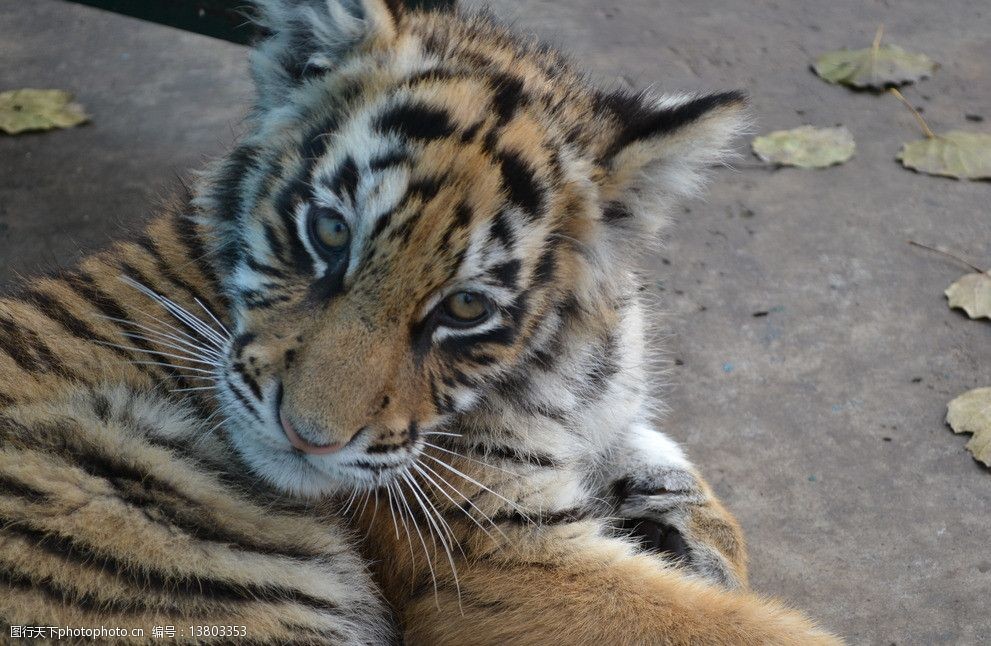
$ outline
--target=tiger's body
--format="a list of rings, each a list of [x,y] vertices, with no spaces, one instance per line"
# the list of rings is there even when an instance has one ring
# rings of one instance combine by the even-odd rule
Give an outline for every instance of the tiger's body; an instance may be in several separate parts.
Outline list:
[[[744,118],[739,94],[662,98],[597,92],[553,51],[523,42],[484,18],[445,13],[409,13],[380,0],[264,0],[257,2],[266,37],[252,55],[258,94],[248,133],[233,151],[198,177],[193,195],[154,220],[144,233],[55,276],[36,279],[0,303],[0,618],[5,624],[242,626],[254,643],[384,643],[400,634],[408,643],[779,643],[835,643],[798,614],[746,592],[746,554],[738,527],[676,445],[652,427],[642,308],[633,261],[675,198],[695,192],[704,167],[719,160]]]
[[[123,274],[143,281],[194,311],[196,298],[222,311],[206,265],[196,266],[198,233],[185,216],[175,211],[160,218],[137,240],[85,260],[77,270],[30,282],[14,297],[0,298],[0,395],[0,622],[6,640],[10,625],[142,629],[144,637],[125,640],[151,644],[153,626],[175,626],[185,637],[182,642],[209,641],[211,627],[227,627],[226,637],[244,637],[243,643],[387,643],[393,635],[393,624],[346,527],[314,505],[293,505],[258,487],[221,436],[211,431],[214,406],[195,391],[178,395],[171,390],[196,387],[196,363],[177,358],[180,341],[203,334],[179,320],[157,321],[165,312],[147,315],[154,303],[120,280]],[[155,326],[175,337],[171,341],[151,333]],[[197,639],[190,629],[207,629],[206,639]]]

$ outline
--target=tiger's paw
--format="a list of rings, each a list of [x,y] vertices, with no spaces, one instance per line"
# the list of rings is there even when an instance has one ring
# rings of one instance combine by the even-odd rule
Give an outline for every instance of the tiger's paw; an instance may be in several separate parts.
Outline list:
[[[732,589],[746,587],[746,558],[742,535],[736,521],[712,495],[707,485],[690,470],[679,468],[658,468],[640,472],[617,481],[613,486],[618,517],[617,530],[632,538],[643,551],[656,554],[663,559],[709,582]]]

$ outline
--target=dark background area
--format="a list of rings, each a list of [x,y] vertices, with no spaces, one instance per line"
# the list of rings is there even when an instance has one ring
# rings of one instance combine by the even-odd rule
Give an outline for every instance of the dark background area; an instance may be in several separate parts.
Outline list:
[[[848,125],[858,142],[857,155],[845,165],[815,172],[763,169],[745,150],[736,168],[717,171],[707,200],[691,202],[648,267],[659,302],[657,347],[671,362],[662,391],[671,410],[666,423],[742,522],[750,542],[754,587],[804,609],[855,644],[977,644],[991,639],[991,473],[973,461],[943,422],[946,402],[970,388],[991,385],[991,323],[972,321],[948,309],[941,292],[967,269],[906,244],[906,239],[951,247],[980,265],[991,266],[991,184],[959,182],[910,173],[893,161],[901,143],[921,136],[911,115],[891,97],[856,93],[820,82],[807,68],[815,55],[831,49],[869,45],[878,23],[886,24],[886,41],[929,54],[943,65],[934,77],[904,91],[936,130],[991,130],[991,10],[986,0],[788,2],[501,0],[488,6],[506,20],[564,46],[605,86],[655,89],[744,88],[753,95],[760,133],[800,125]],[[230,147],[251,94],[242,47],[55,0],[0,1],[0,90],[30,87],[70,89],[93,117],[91,124],[72,130],[0,138],[0,281],[68,262],[147,218],[180,176]],[[964,114],[983,115],[984,123],[966,121]]]

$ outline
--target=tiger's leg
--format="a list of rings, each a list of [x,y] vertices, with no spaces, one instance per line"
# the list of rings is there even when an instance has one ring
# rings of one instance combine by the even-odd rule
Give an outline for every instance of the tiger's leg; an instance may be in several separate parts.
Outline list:
[[[658,554],[710,582],[734,588],[747,586],[747,558],[744,539],[738,522],[715,496],[711,488],[688,461],[675,443],[654,429],[644,426],[631,429],[628,444],[611,465],[611,478],[606,496],[613,503],[612,512],[620,518],[619,529],[633,537],[645,551]]]
[[[439,575],[438,591],[425,590],[404,608],[405,635],[407,644],[602,644],[811,645],[840,644],[840,640],[817,628],[801,614],[748,592],[726,590],[685,574],[646,554],[632,552],[626,541],[601,535],[598,521],[585,521],[554,527],[540,527],[512,537],[513,547],[476,556],[461,565],[457,585],[448,576]]]

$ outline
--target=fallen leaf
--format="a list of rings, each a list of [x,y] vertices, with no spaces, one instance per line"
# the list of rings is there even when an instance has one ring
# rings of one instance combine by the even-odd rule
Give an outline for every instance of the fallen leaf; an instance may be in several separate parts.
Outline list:
[[[991,468],[991,388],[979,388],[968,392],[956,398],[949,403],[947,412],[946,421],[955,433],[970,433],[974,436],[968,441],[966,447],[976,459]]]
[[[61,90],[22,89],[0,93],[0,129],[9,134],[17,134],[28,131],[45,130],[56,128],[69,128],[86,122],[88,118],[80,105],[72,102],[72,94]]]
[[[776,131],[764,136],[756,137],[752,143],[753,152],[761,159],[766,162],[803,168],[821,168],[845,162],[853,156],[855,149],[855,142],[849,130],[843,126],[828,128],[816,128],[808,125],[790,130]]]
[[[986,318],[991,319],[991,273],[972,273],[964,276],[950,286],[945,292],[950,307],[964,310],[971,319]]]
[[[897,158],[905,167],[929,174],[964,179],[991,179],[991,134],[960,131],[949,132],[904,144]]]
[[[867,88],[880,89],[912,82],[928,77],[936,70],[937,64],[925,55],[908,52],[895,45],[883,45],[857,50],[840,50],[826,53],[818,57],[814,65],[815,72],[826,81],[858,88]]]

